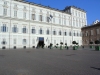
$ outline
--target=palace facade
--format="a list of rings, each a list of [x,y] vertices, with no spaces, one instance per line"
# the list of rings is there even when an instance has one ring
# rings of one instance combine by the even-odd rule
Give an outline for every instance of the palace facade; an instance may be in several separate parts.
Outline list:
[[[33,46],[36,47],[39,42],[39,41],[43,41],[45,45],[46,46],[47,46],[51,43],[54,45],[58,44],[56,43],[60,44],[60,42],[63,42],[63,44],[67,43],[68,46],[72,45],[72,41],[75,41],[79,43],[79,45],[82,45],[81,26],[82,27],[85,25],[87,25],[87,22],[86,11],[75,6],[68,6],[63,9],[65,10],[60,10],[46,6],[34,3],[23,1],[25,0],[0,0],[0,48],[32,48]]]

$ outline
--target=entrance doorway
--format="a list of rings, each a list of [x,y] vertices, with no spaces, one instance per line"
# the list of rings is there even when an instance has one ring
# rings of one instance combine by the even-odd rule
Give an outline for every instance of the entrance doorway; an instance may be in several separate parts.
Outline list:
[[[38,42],[37,47],[42,47],[43,49],[44,45],[44,37],[39,37],[39,41]]]

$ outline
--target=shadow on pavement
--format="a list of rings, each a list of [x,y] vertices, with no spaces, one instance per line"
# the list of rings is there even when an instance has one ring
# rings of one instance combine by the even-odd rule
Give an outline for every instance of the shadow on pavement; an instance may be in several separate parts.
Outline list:
[[[98,70],[100,70],[100,68],[92,67],[91,68]]]

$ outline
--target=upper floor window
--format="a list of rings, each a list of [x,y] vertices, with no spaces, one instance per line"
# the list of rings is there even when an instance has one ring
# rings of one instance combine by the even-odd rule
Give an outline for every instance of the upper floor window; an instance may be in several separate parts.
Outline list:
[[[17,25],[14,25],[12,28],[12,32],[17,33],[18,31]]]
[[[61,24],[61,18],[59,18],[59,24]]]
[[[93,30],[91,30],[91,35],[93,35]]]
[[[77,31],[77,36],[79,36],[79,33]]]
[[[74,35],[75,37],[75,33],[74,31]]]
[[[59,35],[61,35],[61,31],[59,31]]]
[[[72,36],[71,30],[69,33],[69,36]]]
[[[66,19],[64,19],[64,25],[66,25]]]
[[[3,32],[7,32],[8,30],[8,26],[7,28],[6,24],[3,24],[3,26],[1,26],[1,31]]]
[[[47,30],[47,34],[51,33],[50,32],[48,28]]]
[[[50,17],[47,17],[47,22],[49,22],[50,21]]]
[[[67,34],[67,32],[64,32],[65,37]]]
[[[26,6],[24,6],[24,9],[26,9]]]
[[[53,23],[55,23],[55,18],[53,16]]]
[[[7,14],[7,8],[4,8],[3,11],[3,15],[6,16]]]
[[[40,31],[40,34],[43,34],[43,31],[40,27],[39,33]]]
[[[40,15],[40,21],[44,20],[42,19],[42,15]]]
[[[27,30],[26,27],[27,26],[23,27],[22,31],[23,29],[23,33],[26,33]]]
[[[14,10],[14,17],[17,17],[17,10]]]
[[[56,35],[56,31],[54,29],[53,34],[54,35]]]
[[[30,30],[32,30],[32,34],[35,34],[36,32],[35,28],[34,27]]]
[[[86,36],[88,36],[88,31],[86,31]]]
[[[4,5],[7,5],[7,1],[4,1]]]
[[[23,18],[26,19],[26,12],[23,13]]]
[[[35,20],[36,18],[35,14],[32,14],[32,20]]]
[[[99,34],[100,33],[99,29],[96,29],[96,33]]]
[[[14,7],[17,7],[17,4],[14,4]]]

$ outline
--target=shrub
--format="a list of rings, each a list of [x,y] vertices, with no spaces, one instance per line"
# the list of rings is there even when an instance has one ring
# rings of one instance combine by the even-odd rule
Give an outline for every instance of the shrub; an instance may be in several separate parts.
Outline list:
[[[61,46],[63,43],[64,42],[60,42]]]
[[[67,45],[67,43],[64,44]]]
[[[76,44],[76,41],[73,41],[72,44]]]

